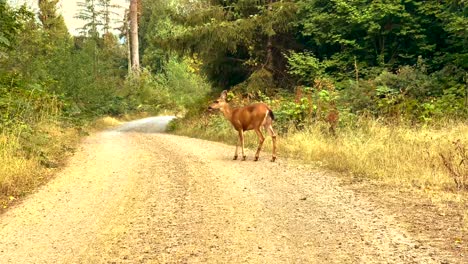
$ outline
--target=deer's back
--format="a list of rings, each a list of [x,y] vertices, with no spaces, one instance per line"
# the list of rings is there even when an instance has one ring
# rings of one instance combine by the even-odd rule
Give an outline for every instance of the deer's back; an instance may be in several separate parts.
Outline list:
[[[268,111],[270,111],[268,106],[263,103],[257,103],[234,109],[233,112],[233,117],[232,122],[236,130],[251,130],[262,125],[264,121],[267,116]]]

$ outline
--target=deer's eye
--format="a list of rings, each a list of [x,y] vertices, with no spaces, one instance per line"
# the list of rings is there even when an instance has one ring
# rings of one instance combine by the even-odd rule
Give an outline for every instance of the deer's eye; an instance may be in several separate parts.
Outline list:
[[[219,101],[217,100],[215,101],[213,102],[215,103],[219,103]]]

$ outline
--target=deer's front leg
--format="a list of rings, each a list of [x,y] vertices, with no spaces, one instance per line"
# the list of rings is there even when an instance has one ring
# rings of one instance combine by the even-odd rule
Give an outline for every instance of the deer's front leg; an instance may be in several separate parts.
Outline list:
[[[244,131],[242,130],[240,131],[239,132],[239,137],[241,146],[242,156],[243,157],[242,160],[244,161],[246,160],[246,156],[244,152]]]
[[[238,156],[238,148],[241,140],[240,133],[237,138],[236,145],[235,154],[233,160],[237,160]]]

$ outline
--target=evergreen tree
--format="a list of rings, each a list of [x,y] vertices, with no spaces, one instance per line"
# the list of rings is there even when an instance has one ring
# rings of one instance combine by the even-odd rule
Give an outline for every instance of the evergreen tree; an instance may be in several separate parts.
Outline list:
[[[92,37],[97,40],[100,36],[99,32],[99,28],[104,24],[102,20],[100,20],[100,14],[97,8],[97,0],[85,0],[85,2],[78,2],[78,6],[81,7],[78,14],[74,17],[87,22],[80,30],[83,35]]]
[[[57,12],[57,5],[60,0],[39,0],[38,4],[39,6],[39,18],[45,30],[50,32],[54,32],[54,34],[64,36],[68,35],[68,30],[65,24],[64,17]]]
[[[274,77],[276,81],[281,80],[280,76],[286,62],[281,53],[297,45],[293,36],[292,23],[296,18],[296,7],[294,1],[275,1],[265,0],[259,1],[247,0],[237,1],[180,1],[171,15],[174,22],[179,24],[182,28],[167,36],[161,36],[156,40],[159,44],[182,53],[198,54],[199,58],[204,62],[205,71],[212,80],[223,86],[231,86],[247,80],[252,72],[260,71]]]
[[[121,7],[120,6],[113,4],[111,4],[111,0],[99,0],[97,6],[100,9],[98,13],[102,22],[103,35],[104,34],[109,34],[111,29],[111,23],[114,22],[113,16],[114,17],[119,14],[117,14],[114,10]]]

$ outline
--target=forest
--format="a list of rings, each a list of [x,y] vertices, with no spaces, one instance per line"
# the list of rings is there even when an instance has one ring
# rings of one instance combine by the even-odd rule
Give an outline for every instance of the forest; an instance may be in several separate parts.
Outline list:
[[[0,0],[0,196],[7,202],[25,194],[49,177],[54,168],[60,167],[67,155],[71,154],[82,136],[86,136],[99,119],[108,116],[118,118],[169,113],[180,117],[169,127],[173,133],[234,144],[236,139],[234,131],[222,116],[206,112],[207,105],[227,89],[230,103],[238,106],[259,101],[269,104],[276,115],[275,126],[280,138],[279,156],[294,158],[336,171],[382,181],[387,184],[419,189],[431,188],[451,192],[466,191],[468,187],[468,9],[464,0],[440,1],[399,0],[383,1],[353,0],[138,0],[138,47],[139,67],[132,67],[129,16],[121,17],[116,32],[111,18],[119,8],[109,0],[82,0],[76,17],[86,22],[78,35],[71,35],[59,10],[59,0],[39,0],[39,11],[35,12],[26,6],[15,6],[4,0]],[[248,140],[254,147],[256,140],[253,134]]]

